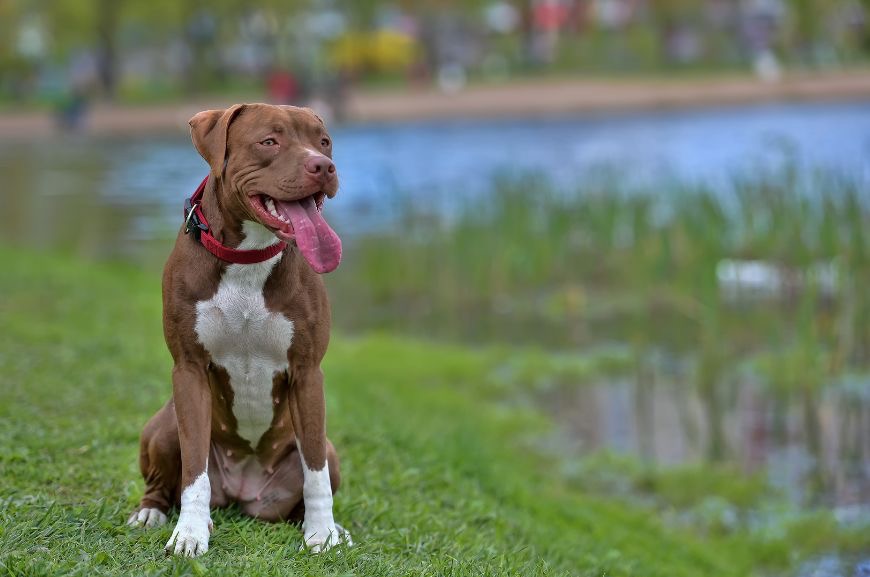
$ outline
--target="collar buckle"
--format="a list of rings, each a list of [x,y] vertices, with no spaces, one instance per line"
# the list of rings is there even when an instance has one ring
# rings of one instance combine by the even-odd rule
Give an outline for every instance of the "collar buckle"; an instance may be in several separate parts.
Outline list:
[[[187,234],[192,232],[197,240],[199,240],[201,231],[208,231],[208,226],[204,224],[196,213],[196,209],[200,206],[198,202],[193,203],[189,197],[184,203],[185,223],[184,233]]]

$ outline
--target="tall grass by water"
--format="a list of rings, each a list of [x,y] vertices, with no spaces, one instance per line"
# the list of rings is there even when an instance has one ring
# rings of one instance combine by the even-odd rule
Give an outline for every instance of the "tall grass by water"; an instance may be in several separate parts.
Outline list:
[[[607,341],[648,342],[675,352],[702,349],[705,344],[744,353],[812,347],[825,350],[828,368],[841,369],[850,364],[866,366],[870,358],[870,295],[864,290],[870,277],[870,198],[856,184],[829,174],[806,175],[789,168],[738,180],[730,193],[688,186],[652,191],[622,191],[617,184],[558,189],[539,176],[501,180],[493,193],[463,204],[448,214],[435,215],[410,202],[399,203],[399,223],[387,232],[367,235],[350,244],[342,273],[331,279],[337,320],[348,325],[417,331],[451,338],[521,341],[565,348]]]

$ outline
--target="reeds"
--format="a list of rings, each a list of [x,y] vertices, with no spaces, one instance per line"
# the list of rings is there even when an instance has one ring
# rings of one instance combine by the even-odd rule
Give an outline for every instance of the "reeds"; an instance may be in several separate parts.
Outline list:
[[[345,273],[332,278],[337,321],[351,328],[363,326],[405,330],[449,338],[520,342],[564,349],[602,342],[619,342],[677,352],[689,350],[725,358],[755,352],[780,350],[795,346],[825,351],[827,369],[870,362],[870,240],[870,197],[855,184],[826,174],[800,174],[791,167],[738,180],[725,192],[678,185],[663,191],[626,191],[614,180],[562,191],[537,174],[497,181],[493,192],[443,211],[428,211],[421,203],[401,202],[397,221],[386,232],[365,236],[350,244]],[[739,271],[751,261],[770,273],[754,287],[722,272],[724,263]]]

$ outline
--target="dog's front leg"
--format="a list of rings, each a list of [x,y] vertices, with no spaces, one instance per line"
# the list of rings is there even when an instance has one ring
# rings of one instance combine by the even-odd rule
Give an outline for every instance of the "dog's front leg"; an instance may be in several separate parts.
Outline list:
[[[318,367],[295,370],[291,383],[290,398],[290,408],[303,468],[303,498],[305,510],[303,524],[304,544],[313,552],[325,551],[340,542],[340,534],[336,527],[333,515],[333,501],[328,463],[326,457],[325,408],[322,371]]]
[[[207,375],[204,366],[192,363],[177,364],[173,370],[173,396],[177,416],[182,466],[181,485],[181,508],[177,525],[165,547],[166,551],[191,557],[203,554],[207,551],[212,522],[210,516],[210,507],[211,488],[207,470],[211,431],[211,394]]]

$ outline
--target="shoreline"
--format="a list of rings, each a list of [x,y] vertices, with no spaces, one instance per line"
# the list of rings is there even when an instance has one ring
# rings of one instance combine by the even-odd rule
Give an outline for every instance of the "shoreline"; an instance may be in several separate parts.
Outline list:
[[[531,117],[623,112],[635,112],[781,102],[816,102],[870,99],[870,71],[813,74],[797,73],[785,75],[779,82],[767,83],[750,76],[732,76],[697,79],[659,79],[641,78],[577,80],[573,79],[523,80],[501,85],[478,85],[453,95],[427,90],[376,95],[364,94],[350,96],[348,104],[348,117],[355,121],[381,121],[434,120],[472,118]]]
[[[626,78],[622,79],[524,79],[502,84],[473,85],[456,94],[447,94],[430,87],[387,92],[357,91],[348,94],[345,123],[368,122],[395,122],[476,118],[487,119],[642,111],[791,101],[814,102],[870,99],[870,71],[822,73],[790,73],[776,83],[764,82],[750,76],[679,79]],[[219,96],[171,104],[132,106],[97,103],[89,111],[82,134],[96,136],[115,136],[137,134],[168,134],[188,131],[187,120],[199,110],[229,106],[231,101]],[[0,112],[0,140],[16,140],[49,137],[60,134],[51,111]]]

